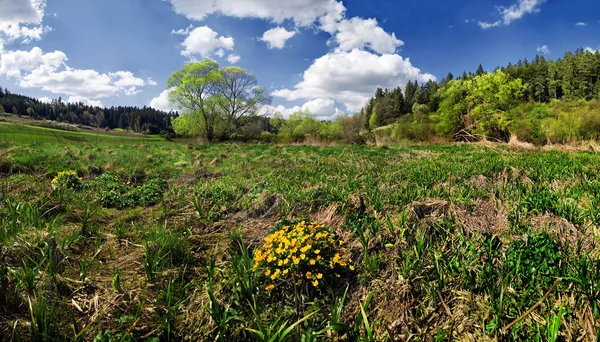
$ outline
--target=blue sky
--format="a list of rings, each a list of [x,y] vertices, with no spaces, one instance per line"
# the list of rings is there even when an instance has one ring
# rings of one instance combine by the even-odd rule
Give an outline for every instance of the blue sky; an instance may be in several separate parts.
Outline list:
[[[209,57],[224,65],[236,64],[252,72],[273,97],[273,104],[268,111],[287,114],[302,108],[322,118],[358,111],[378,87],[404,86],[408,80],[442,79],[449,72],[474,71],[480,62],[487,70],[539,54],[553,59],[579,47],[597,49],[600,45],[600,3],[596,0],[351,0],[0,0],[0,86],[47,101],[52,98],[102,105],[151,105],[160,109],[174,108],[167,101],[166,78],[188,61]]]

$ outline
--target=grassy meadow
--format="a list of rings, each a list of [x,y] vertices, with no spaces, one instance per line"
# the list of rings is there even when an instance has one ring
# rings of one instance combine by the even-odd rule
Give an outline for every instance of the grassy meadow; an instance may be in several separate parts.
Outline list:
[[[5,341],[399,341],[481,341],[485,340],[546,341],[596,340],[600,326],[600,257],[598,249],[600,217],[600,155],[592,150],[540,149],[517,149],[498,144],[460,144],[400,146],[303,146],[224,144],[193,146],[152,138],[134,138],[61,131],[0,122],[0,340]]]

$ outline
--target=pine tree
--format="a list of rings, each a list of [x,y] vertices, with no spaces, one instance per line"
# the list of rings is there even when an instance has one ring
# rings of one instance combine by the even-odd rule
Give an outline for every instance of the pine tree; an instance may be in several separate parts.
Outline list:
[[[477,76],[481,76],[485,74],[485,72],[481,64],[479,64],[479,68],[478,66],[476,73]]]

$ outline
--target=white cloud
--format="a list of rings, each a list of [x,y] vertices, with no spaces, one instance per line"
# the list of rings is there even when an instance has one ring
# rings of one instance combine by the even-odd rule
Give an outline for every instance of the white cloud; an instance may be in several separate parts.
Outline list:
[[[0,34],[2,34],[10,41],[22,38],[24,42],[41,39],[42,34],[51,30],[50,27],[41,25],[43,18],[45,14],[46,0],[0,0],[0,30]]]
[[[38,98],[39,101],[43,103],[51,103],[52,101],[52,99],[48,97],[42,97]]]
[[[100,107],[104,107],[103,103],[101,101],[97,100],[90,100],[90,99],[77,96],[70,96],[66,101],[66,102],[71,103],[83,103],[86,105]]]
[[[0,11],[0,24],[29,23],[39,24],[42,21],[46,4],[46,0],[0,0],[2,11]]]
[[[288,118],[291,114],[302,111],[307,112],[315,116],[319,120],[332,120],[339,115],[343,115],[343,112],[339,108],[335,107],[335,102],[331,99],[320,98],[307,102],[300,106],[286,107],[282,105],[274,106],[266,106],[263,110],[267,112],[268,116],[277,113],[281,114],[284,118]]]
[[[231,54],[227,57],[227,61],[231,64],[235,64],[241,60],[241,57],[239,55]]]
[[[424,74],[410,63],[408,58],[404,58],[396,54],[388,54],[378,55],[358,48],[348,52],[344,51],[336,51],[325,55],[317,59],[313,63],[304,73],[302,81],[294,86],[294,89],[282,89],[272,92],[273,96],[284,98],[291,101],[301,99],[317,99],[326,97],[344,104],[348,111],[353,112],[359,111],[366,102],[373,94],[377,87],[392,88],[399,85],[403,86],[410,80],[425,81],[436,78],[429,74]]]
[[[9,77],[15,78],[19,78],[23,72],[29,72],[41,66],[55,69],[59,67],[68,60],[67,56],[61,51],[57,51],[45,53],[38,47],[34,47],[31,51],[12,51],[4,53],[0,56],[0,75],[4,74]]]
[[[537,52],[544,54],[550,54],[550,50],[548,46],[546,45],[541,45],[543,46],[538,46],[536,50],[537,50]]]
[[[502,25],[501,21],[497,21],[493,23],[483,22],[478,22],[478,24],[482,29],[486,30],[494,27],[498,27]]]
[[[197,54],[201,56],[210,56],[216,49],[218,55],[220,50],[233,50],[234,44],[234,39],[231,37],[219,37],[217,33],[207,26],[201,26],[203,27],[198,27],[190,31],[181,45],[185,48],[180,53],[185,56],[190,57]],[[224,55],[224,51],[222,55]]]
[[[63,94],[71,96],[74,100],[87,101],[100,98],[112,96],[137,94],[146,83],[143,79],[136,77],[130,71],[120,71],[105,73],[100,73],[94,70],[74,69],[66,65],[67,55],[60,51],[45,53],[37,46],[28,51],[11,51],[0,54],[0,75],[15,79],[18,85],[24,88],[38,88],[56,94]]]
[[[318,20],[325,22],[341,19],[341,16],[345,9],[342,3],[335,0],[287,0],[287,1],[275,0],[170,0],[174,9],[178,14],[182,14],[192,20],[203,20],[207,15],[214,14],[219,14],[232,17],[243,18],[254,18],[270,20],[276,23],[281,23],[287,19],[294,21],[295,24],[301,27],[308,27]]]
[[[576,25],[574,26],[583,27],[584,27],[588,25],[586,22],[578,22],[574,24]]]
[[[268,43],[267,44],[269,49],[280,49],[284,48],[287,40],[293,37],[297,33],[294,31],[288,31],[282,27],[277,27],[264,32],[264,33],[260,40]]]
[[[159,84],[151,78],[147,78],[146,83],[148,84],[146,85],[152,86],[156,86]]]
[[[342,104],[350,111],[358,111],[373,94],[377,87],[391,88],[400,85],[404,86],[409,80],[419,80],[436,79],[431,75],[422,73],[406,59],[396,54],[397,49],[404,44],[394,33],[389,33],[380,27],[376,19],[353,18],[345,19],[346,8],[341,0],[169,0],[175,11],[191,20],[202,20],[209,15],[220,15],[239,18],[259,18],[280,24],[285,20],[291,21],[295,26],[296,32],[301,28],[309,27],[329,33],[332,37],[327,44],[335,44],[333,52],[319,58],[305,71],[303,81],[295,85],[293,89],[280,89],[271,94],[291,101],[304,99],[313,105],[326,103],[317,99],[323,99]],[[220,49],[233,50],[233,39],[225,42],[226,37],[218,37],[217,33],[206,27],[203,36],[210,36],[209,39],[191,39],[195,31],[191,28],[172,31],[176,34],[187,35],[182,54],[188,56],[196,54],[205,55],[213,54]],[[260,40],[268,42],[269,48],[283,48],[288,40],[296,34],[279,26],[264,33]]]
[[[595,53],[599,50],[595,49],[594,49],[588,46],[589,47],[585,47],[584,50],[591,53]]]
[[[190,31],[191,30],[193,29],[193,25],[189,24],[191,25],[185,29],[174,30],[174,28],[171,33],[171,34],[184,35],[188,35]]]
[[[340,50],[349,51],[355,48],[363,49],[368,48],[378,53],[394,53],[398,48],[404,44],[401,40],[397,39],[394,33],[389,34],[380,27],[376,19],[364,19],[357,17],[347,20],[342,20],[337,23],[337,31],[335,34],[335,39],[338,44]]]
[[[498,11],[502,18],[501,20],[496,21],[492,23],[479,21],[478,25],[483,29],[488,29],[493,27],[506,26],[510,25],[514,21],[520,19],[527,14],[539,13],[541,4],[546,3],[546,0],[518,0],[517,4],[514,4],[509,7],[497,6]]]
[[[169,102],[169,97],[170,89],[168,89],[161,92],[161,94],[157,97],[153,98],[150,103],[150,107],[167,112],[172,111],[177,111],[177,107]]]

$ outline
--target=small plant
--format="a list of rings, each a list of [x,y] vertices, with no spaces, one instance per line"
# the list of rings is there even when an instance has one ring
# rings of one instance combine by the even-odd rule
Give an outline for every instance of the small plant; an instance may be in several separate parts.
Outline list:
[[[29,296],[33,296],[37,284],[40,280],[38,276],[39,269],[39,265],[33,268],[29,267],[29,266],[25,260],[22,260],[21,266],[21,270],[15,274],[15,277],[19,286],[26,290],[26,291]]]
[[[350,261],[345,261],[342,255],[334,233],[324,225],[302,221],[294,225],[285,225],[265,237],[263,244],[255,253],[253,269],[262,273],[269,283],[264,289],[271,291],[278,287],[310,287],[319,288],[339,276],[341,272],[354,269]]]
[[[80,190],[83,188],[83,184],[82,180],[78,176],[76,171],[71,170],[67,171],[59,172],[57,176],[51,182],[54,189],[67,189]]]
[[[121,281],[121,274],[120,270],[116,269],[113,273],[112,284],[113,290],[118,293],[120,293],[122,292]]]
[[[116,237],[119,241],[119,245],[121,242],[121,240],[124,240],[126,236],[126,232],[125,227],[123,223],[121,223],[114,226],[114,230]]]
[[[29,316],[31,324],[31,341],[53,341],[64,340],[64,336],[61,336],[59,329],[59,318],[57,305],[53,302],[38,294],[33,299],[29,297]]]
[[[156,280],[156,275],[158,271],[161,262],[161,258],[157,249],[150,245],[146,242],[144,246],[143,265],[144,270],[146,274],[148,281],[152,282]]]
[[[85,255],[82,260],[80,262],[80,277],[81,281],[85,283],[88,277],[88,273],[91,266],[92,260],[88,259]]]

